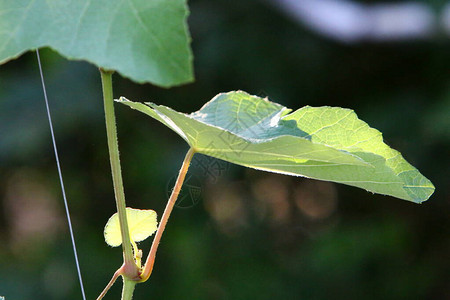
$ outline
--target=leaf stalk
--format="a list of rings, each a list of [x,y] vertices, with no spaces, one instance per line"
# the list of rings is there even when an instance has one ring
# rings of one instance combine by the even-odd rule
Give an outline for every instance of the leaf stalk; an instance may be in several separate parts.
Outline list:
[[[141,282],[147,281],[150,276],[152,272],[156,256],[156,254],[162,235],[164,231],[169,218],[180,192],[191,161],[193,156],[196,152],[194,148],[190,148],[185,157],[181,168],[178,175],[176,182],[166,206],[156,233],[148,256],[142,273],[140,276],[141,280],[139,281]]]
[[[110,281],[99,296],[98,296],[96,300],[100,300],[103,299],[103,298],[115,282],[119,276],[120,276],[122,272],[122,268],[119,268],[114,274],[111,280]]]

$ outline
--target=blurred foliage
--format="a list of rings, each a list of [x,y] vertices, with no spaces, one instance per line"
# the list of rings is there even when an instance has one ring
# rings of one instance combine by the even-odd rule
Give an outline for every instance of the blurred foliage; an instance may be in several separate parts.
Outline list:
[[[331,105],[352,108],[359,117],[384,133],[385,141],[397,150],[435,184],[436,191],[429,201],[419,205],[345,186],[254,171],[197,156],[190,171],[191,177],[184,191],[201,190],[200,198],[194,197],[193,205],[180,205],[173,213],[160,247],[153,275],[148,282],[137,286],[135,299],[330,299],[449,299],[448,275],[450,271],[450,193],[449,189],[450,111],[450,42],[442,36],[426,42],[344,45],[326,40],[293,23],[263,2],[250,0],[240,2],[192,0],[190,21],[195,59],[196,83],[168,90],[133,83],[116,75],[115,95],[167,105],[179,111],[192,112],[218,93],[238,89],[270,98],[288,107]],[[81,299],[58,182],[35,55],[30,53],[0,67],[0,274],[0,294],[8,299]],[[115,209],[107,151],[99,74],[95,67],[83,62],[66,61],[48,50],[41,52],[54,123],[87,295],[91,299],[98,295],[122,261],[120,249],[111,249],[103,241],[103,227]],[[169,182],[177,173],[187,148],[181,139],[163,126],[134,111],[117,106],[119,138],[128,206],[155,209],[160,216],[166,203]],[[106,299],[119,298],[120,285],[115,285]],[[142,242],[141,247],[148,250],[149,242]]]

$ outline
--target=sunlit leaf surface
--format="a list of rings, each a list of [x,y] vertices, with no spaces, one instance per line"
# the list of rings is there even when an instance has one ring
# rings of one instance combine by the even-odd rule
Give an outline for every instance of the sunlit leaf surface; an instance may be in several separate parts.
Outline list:
[[[362,188],[372,192],[388,195],[419,203],[428,199],[434,190],[433,184],[404,159],[398,151],[392,149],[383,142],[381,133],[358,118],[352,110],[335,107],[313,107],[307,106],[293,112],[281,105],[241,91],[219,94],[198,111],[188,115],[174,111],[170,108],[150,103],[140,103],[121,98],[118,102],[145,113],[161,122],[176,132],[192,147],[198,152],[251,168],[290,175],[300,176],[341,183]]]
[[[157,215],[155,211],[151,210],[145,210],[129,208],[127,206],[126,210],[127,214],[127,218],[131,240],[135,242],[143,241],[148,237],[152,235],[157,229]],[[105,227],[104,231],[104,235],[106,243],[113,247],[121,246],[122,242],[118,213],[115,213],[108,221]]]
[[[47,46],[52,48],[69,59],[86,60],[102,68],[116,70],[124,76],[138,82],[150,82],[164,87],[192,81],[192,55],[189,45],[190,39],[186,23],[188,12],[186,0],[79,0],[75,1],[65,0],[50,1],[46,0],[0,0],[0,64],[17,57],[26,51]]]

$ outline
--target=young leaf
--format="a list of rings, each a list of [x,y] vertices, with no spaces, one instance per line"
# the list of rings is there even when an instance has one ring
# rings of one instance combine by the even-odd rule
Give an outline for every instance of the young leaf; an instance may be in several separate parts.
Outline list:
[[[190,40],[186,22],[188,11],[186,0],[136,0],[132,1],[110,0],[79,0],[75,1],[65,0],[52,1],[44,0],[22,0],[0,1],[0,64],[17,57],[26,51],[47,46],[52,48],[69,59],[86,60],[100,67],[117,71],[126,77],[138,82],[149,82],[166,87],[192,81],[192,54],[189,46]]]
[[[157,215],[155,211],[151,210],[147,210],[135,209],[127,207],[126,209],[130,235],[131,240],[135,242],[143,241],[148,237],[152,235],[157,229]],[[104,235],[106,243],[113,247],[121,246],[122,242],[118,213],[114,213],[108,221],[105,227],[104,231]]]
[[[304,107],[294,112],[281,105],[241,91],[219,94],[198,111],[188,115],[177,112],[167,107],[149,103],[140,103],[121,98],[118,102],[140,111],[158,120],[176,132],[193,148],[198,152],[251,168],[290,175],[301,176],[351,185],[376,193],[384,194],[419,203],[428,199],[435,189],[432,183],[402,157],[400,153],[392,149],[384,143],[380,132],[359,119],[352,110],[335,107]]]

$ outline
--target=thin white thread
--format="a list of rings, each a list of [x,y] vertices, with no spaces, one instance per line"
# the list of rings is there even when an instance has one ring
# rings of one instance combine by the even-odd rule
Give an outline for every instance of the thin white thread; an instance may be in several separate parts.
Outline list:
[[[65,208],[68,223],[72,244],[73,251],[75,259],[79,281],[81,289],[83,300],[86,300],[86,298],[83,284],[79,262],[76,248],[74,235],[72,227],[69,209],[64,186],[60,164],[56,143],[50,112],[47,94],[44,79],[40,58],[38,49],[36,49],[37,61],[38,61],[39,69],[44,96],[49,123],[51,134],[54,151],[56,160],[59,177],[62,192]]]

